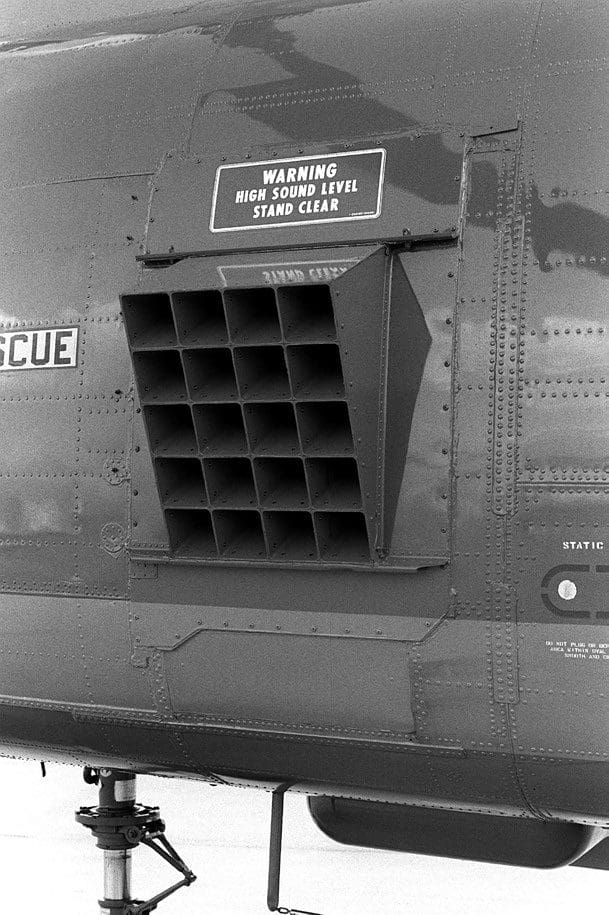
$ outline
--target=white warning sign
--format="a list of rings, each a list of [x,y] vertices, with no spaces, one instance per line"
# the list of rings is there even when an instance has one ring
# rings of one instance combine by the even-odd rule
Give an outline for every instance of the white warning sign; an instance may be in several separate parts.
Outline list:
[[[254,163],[241,163],[219,167],[216,173],[209,229],[215,233],[266,228],[379,218],[381,213],[386,150],[378,149],[270,160]]]

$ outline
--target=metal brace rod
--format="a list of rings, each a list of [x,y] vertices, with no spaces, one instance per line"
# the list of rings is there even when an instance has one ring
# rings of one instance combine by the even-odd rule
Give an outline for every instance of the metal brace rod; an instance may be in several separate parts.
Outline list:
[[[281,863],[284,803],[284,796],[289,787],[289,784],[279,786],[272,794],[271,821],[269,847],[269,864],[267,890],[267,907],[272,912],[276,912],[280,915],[320,915],[306,910],[295,909],[279,906],[280,877]]]
[[[164,835],[158,835],[153,837],[142,837],[140,841],[154,851],[184,876],[182,880],[172,885],[144,902],[136,902],[126,908],[125,915],[147,915],[162,901],[184,886],[189,886],[196,880],[196,876],[188,867]],[[157,842],[162,844],[165,848],[160,847]]]
[[[271,821],[269,847],[269,864],[267,894],[267,907],[272,913],[279,910],[279,897],[282,843],[284,798],[286,788],[282,786],[272,793]]]
[[[183,886],[188,886],[192,881],[185,878],[165,890],[159,893],[145,902],[139,903],[127,904],[124,911],[126,915],[148,915],[158,904]]]

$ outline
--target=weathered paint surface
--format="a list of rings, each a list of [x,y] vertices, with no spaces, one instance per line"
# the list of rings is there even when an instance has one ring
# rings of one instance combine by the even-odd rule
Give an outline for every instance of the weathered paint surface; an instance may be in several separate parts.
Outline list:
[[[397,797],[428,805],[608,824],[607,607],[608,382],[606,283],[609,270],[606,114],[608,17],[605,2],[339,2],[269,0],[246,3],[213,2],[111,18],[7,25],[0,53],[2,132],[0,335],[78,327],[77,367],[0,373],[0,653],[1,739],[8,752],[57,753],[79,760],[220,779],[288,780],[363,797]],[[351,265],[322,281],[344,282],[386,239],[427,240],[397,254],[432,338],[411,421],[392,534],[396,557],[446,557],[446,564],[405,573],[183,562],[167,559],[167,538],[120,312],[119,295],[130,292],[271,284],[282,267]],[[375,219],[216,233],[209,231],[214,180],[221,166],[377,148],[386,149],[382,214]],[[152,271],[140,258],[178,262]],[[576,585],[573,598],[560,596],[565,580]]]

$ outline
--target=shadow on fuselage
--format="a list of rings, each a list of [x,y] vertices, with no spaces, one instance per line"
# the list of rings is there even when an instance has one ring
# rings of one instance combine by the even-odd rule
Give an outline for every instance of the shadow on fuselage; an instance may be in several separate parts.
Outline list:
[[[550,253],[559,252],[566,258],[603,276],[609,276],[609,266],[607,262],[609,243],[609,219],[597,212],[581,205],[570,202],[553,203],[546,206],[541,199],[537,186],[533,184],[530,195],[531,207],[530,217],[531,233],[534,254],[542,271],[550,272],[554,266],[549,262]],[[555,198],[560,194],[559,189],[555,189],[551,192]]]
[[[287,28],[286,18],[302,10],[289,7],[280,17],[237,20],[222,41],[229,47],[249,49],[270,56],[291,73],[290,77],[246,87],[227,88],[236,106],[247,105],[248,115],[297,143],[310,144],[332,141],[383,137],[383,145],[388,148],[386,182],[407,190],[434,204],[450,204],[459,201],[462,155],[448,148],[439,132],[429,133],[421,122],[369,95],[357,74],[314,59],[297,48],[298,36]],[[530,226],[533,249],[541,271],[552,270],[547,259],[553,250],[575,260],[583,267],[605,276],[609,270],[603,253],[603,241],[609,237],[609,220],[595,210],[570,202],[545,206],[535,183],[530,193]],[[476,180],[469,191],[468,212],[480,214],[476,225],[494,229],[496,224],[495,201],[499,174],[490,162],[477,162]],[[252,105],[252,99],[267,96],[295,98],[304,85],[307,90],[307,105],[300,104]],[[420,131],[418,142],[412,144],[407,160],[401,155],[391,157],[390,146],[399,142],[400,135]],[[212,97],[208,95],[200,98],[200,111]],[[307,10],[328,4],[306,4]],[[349,89],[341,94],[340,87]]]

